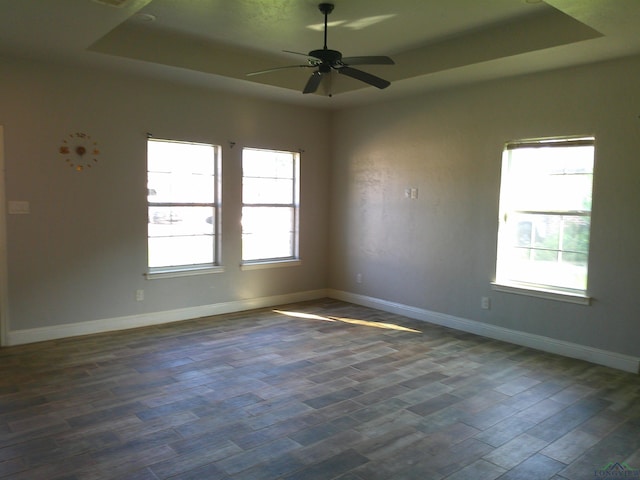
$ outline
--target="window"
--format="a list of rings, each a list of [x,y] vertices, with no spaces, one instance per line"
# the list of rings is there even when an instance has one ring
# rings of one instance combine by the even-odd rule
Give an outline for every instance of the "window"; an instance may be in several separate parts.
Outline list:
[[[148,145],[148,261],[149,273],[204,270],[218,265],[219,259],[220,192],[219,181],[219,147],[205,144],[149,139]]]
[[[511,285],[533,290],[557,292],[586,297],[594,156],[594,137],[515,142],[507,144],[503,153],[502,177],[500,195],[500,214],[497,255],[496,284]]]
[[[299,200],[299,153],[245,148],[242,154],[243,184],[242,182],[242,264],[279,262],[298,259],[298,222]]]

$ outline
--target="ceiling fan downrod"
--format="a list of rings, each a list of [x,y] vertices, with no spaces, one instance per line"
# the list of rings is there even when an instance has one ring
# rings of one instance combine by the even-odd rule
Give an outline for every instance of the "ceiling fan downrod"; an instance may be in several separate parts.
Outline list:
[[[314,50],[309,52],[308,56],[321,60],[322,64],[334,65],[341,61],[342,55],[339,51],[328,49],[327,43],[328,33],[328,15],[334,10],[334,4],[328,3],[320,3],[318,6],[319,10],[324,14],[324,44],[323,49]]]
[[[319,9],[324,15],[324,49],[327,50],[327,45],[328,15],[334,10],[334,5],[330,3],[319,3]]]

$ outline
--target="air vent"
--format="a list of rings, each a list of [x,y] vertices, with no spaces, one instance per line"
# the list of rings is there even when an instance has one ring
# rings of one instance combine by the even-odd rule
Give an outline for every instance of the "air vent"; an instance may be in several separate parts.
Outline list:
[[[126,4],[130,2],[130,0],[92,0],[96,3],[108,6],[119,8],[123,7]]]

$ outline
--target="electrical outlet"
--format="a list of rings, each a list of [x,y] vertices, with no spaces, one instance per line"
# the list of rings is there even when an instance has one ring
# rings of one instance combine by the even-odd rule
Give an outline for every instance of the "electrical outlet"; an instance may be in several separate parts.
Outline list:
[[[356,276],[356,282],[359,284],[361,284],[363,279],[361,273],[358,273]]]
[[[144,299],[144,290],[140,289],[136,291],[136,301],[143,301]]]
[[[24,201],[10,200],[8,203],[8,214],[30,214],[30,205],[29,201]]]
[[[486,310],[490,309],[491,304],[490,299],[489,297],[481,297],[481,308]]]

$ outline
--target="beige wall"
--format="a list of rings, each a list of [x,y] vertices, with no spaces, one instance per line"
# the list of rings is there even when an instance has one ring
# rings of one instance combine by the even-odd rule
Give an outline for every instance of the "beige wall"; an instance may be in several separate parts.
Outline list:
[[[640,355],[640,160],[640,95],[636,80],[640,77],[640,58],[625,60],[486,83],[343,111],[335,115],[332,125],[334,153],[332,177],[331,284],[334,289],[577,344],[636,356]],[[501,153],[504,142],[515,139],[591,134],[596,136],[596,157],[590,262],[589,291],[594,304],[583,306],[492,291],[490,284],[494,277]],[[479,300],[484,296],[492,298],[491,310],[481,310]],[[418,199],[405,198],[405,188],[418,188]],[[360,272],[362,283],[356,281]]]
[[[328,133],[329,113],[206,90],[104,72],[5,60],[0,77],[0,124],[5,125],[6,199],[30,201],[30,215],[8,215],[9,330],[14,331],[108,319],[266,297],[325,288],[327,277],[327,222],[329,150],[324,139]],[[146,132],[160,138],[222,144],[223,172],[223,273],[146,281]],[[301,267],[240,271],[241,151],[243,146],[280,149],[305,150],[301,158]],[[97,167],[79,174],[68,168],[58,150],[64,138],[72,132],[87,132],[96,140],[101,151]],[[144,302],[135,302],[135,292],[144,289]]]

